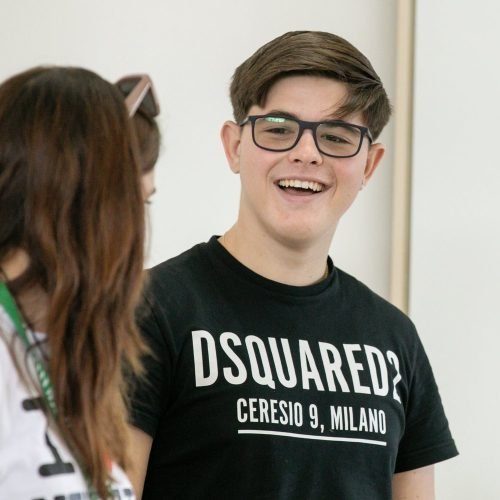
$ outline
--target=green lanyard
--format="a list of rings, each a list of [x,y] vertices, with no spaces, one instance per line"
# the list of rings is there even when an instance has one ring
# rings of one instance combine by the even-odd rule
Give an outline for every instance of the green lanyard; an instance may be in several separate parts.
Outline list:
[[[27,336],[26,329],[20,313],[16,304],[5,283],[0,282],[0,303],[3,307],[13,323],[18,335],[25,347],[29,350],[31,345]],[[48,373],[43,363],[35,352],[31,350],[36,371],[40,386],[42,390],[44,398],[53,417],[57,420],[57,409],[54,394],[53,386]]]
[[[14,325],[17,333],[22,342],[27,349],[30,349],[31,345],[28,338],[23,320],[15,301],[4,282],[0,282],[0,304],[4,309]],[[53,386],[48,373],[43,363],[32,349],[30,352],[32,354],[36,372],[43,395],[49,409],[53,417],[57,422],[57,409],[54,394]],[[90,499],[97,500],[98,496],[93,489],[88,479],[85,474],[85,478],[88,486],[88,494]],[[111,498],[113,498],[111,487],[108,481],[107,487]]]

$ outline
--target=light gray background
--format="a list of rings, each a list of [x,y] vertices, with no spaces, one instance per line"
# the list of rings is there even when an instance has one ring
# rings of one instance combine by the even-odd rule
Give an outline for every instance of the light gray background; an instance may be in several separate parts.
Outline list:
[[[499,50],[500,46],[500,4],[493,0],[470,2],[451,0],[422,0],[417,3],[415,104],[410,309],[431,359],[461,456],[438,466],[439,489],[444,500],[498,500],[500,496],[500,423],[499,360],[500,336],[500,164],[498,152],[500,126],[499,122],[500,106],[498,97],[500,90]]]

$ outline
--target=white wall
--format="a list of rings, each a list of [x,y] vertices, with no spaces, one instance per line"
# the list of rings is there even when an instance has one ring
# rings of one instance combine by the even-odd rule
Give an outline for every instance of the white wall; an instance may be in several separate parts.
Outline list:
[[[130,72],[149,72],[155,81],[163,108],[161,123],[165,138],[157,178],[158,192],[151,211],[153,236],[149,264],[153,264],[172,256],[215,233],[221,233],[234,222],[238,204],[239,182],[227,166],[219,139],[219,130],[224,120],[232,118],[228,94],[229,82],[235,67],[264,43],[285,31],[299,29],[318,29],[335,32],[353,42],[371,59],[392,96],[394,87],[395,0],[374,1],[370,0],[327,0],[275,2],[267,0],[212,0],[208,1],[134,0],[19,0],[15,2],[0,0],[0,44],[2,55],[0,79],[31,66],[46,63],[87,66],[111,80]],[[335,259],[338,265],[360,277],[387,298],[389,283],[391,187],[391,154],[388,158],[339,229],[335,244]],[[390,152],[392,143],[390,125],[382,137]]]
[[[500,38],[500,4],[494,0],[471,2],[451,0],[422,0],[417,2],[415,106],[410,307],[434,367],[451,426],[461,454],[458,458],[446,462],[438,467],[438,498],[454,500],[496,500],[500,498],[499,422],[500,404],[499,377],[500,323],[498,314],[500,303],[500,171],[498,148],[500,141],[499,104],[500,80],[499,58]]]

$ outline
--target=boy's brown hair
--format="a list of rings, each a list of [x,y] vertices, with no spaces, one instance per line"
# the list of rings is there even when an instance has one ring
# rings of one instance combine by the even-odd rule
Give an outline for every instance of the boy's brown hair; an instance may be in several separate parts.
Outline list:
[[[264,45],[236,69],[231,83],[230,94],[235,121],[239,123],[245,119],[251,106],[255,104],[262,106],[271,87],[280,79],[288,76],[299,75],[326,76],[345,83],[348,90],[348,96],[339,110],[340,117],[360,111],[375,140],[388,122],[391,112],[391,106],[382,82],[369,61],[362,53],[346,40],[331,33],[316,31],[292,31],[284,34]]]

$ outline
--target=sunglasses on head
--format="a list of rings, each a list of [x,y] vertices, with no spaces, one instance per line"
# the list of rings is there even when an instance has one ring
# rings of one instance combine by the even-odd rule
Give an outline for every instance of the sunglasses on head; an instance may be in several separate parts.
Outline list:
[[[125,101],[130,117],[134,116],[138,109],[145,113],[151,117],[156,117],[160,111],[159,103],[151,78],[146,74],[139,74],[135,75],[130,75],[123,77],[115,83],[125,97]]]

